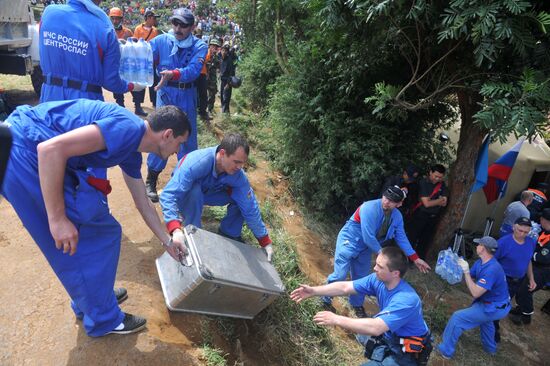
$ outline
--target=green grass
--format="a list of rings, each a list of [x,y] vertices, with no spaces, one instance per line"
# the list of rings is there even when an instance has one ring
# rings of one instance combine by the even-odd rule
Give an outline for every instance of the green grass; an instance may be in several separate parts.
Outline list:
[[[203,356],[207,366],[226,366],[227,362],[226,357],[228,356],[222,350],[212,347],[208,345],[201,346]]]

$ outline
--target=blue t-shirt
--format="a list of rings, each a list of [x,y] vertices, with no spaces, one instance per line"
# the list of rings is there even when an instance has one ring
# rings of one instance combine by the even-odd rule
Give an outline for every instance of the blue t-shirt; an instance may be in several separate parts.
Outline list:
[[[375,272],[365,277],[353,281],[354,288],[358,293],[370,296],[376,296],[380,310],[373,318],[381,318],[390,330],[385,335],[386,339],[391,339],[396,336],[400,337],[407,336],[424,336],[428,331],[427,325],[423,318],[422,307],[421,301],[417,293],[407,282],[403,280],[392,290],[388,290],[384,283],[377,278]]]
[[[483,302],[494,303],[502,303],[509,300],[509,295],[508,288],[504,271],[502,267],[494,257],[483,265],[481,259],[476,261],[470,270],[470,274],[477,285],[487,290],[478,300]]]
[[[119,165],[125,173],[134,178],[141,178],[141,171],[142,155],[137,151],[146,129],[144,121],[125,109],[115,104],[102,102],[97,100],[78,99],[74,100],[42,103],[35,107],[26,105],[18,107],[8,118],[6,122],[12,132],[14,145],[23,146],[36,153],[36,148],[38,144],[49,139],[84,126],[95,124],[100,128],[107,149],[89,154],[70,158],[67,162],[67,168],[76,170],[103,169]]]
[[[536,245],[535,239],[526,236],[524,244],[519,244],[513,239],[513,234],[508,235],[504,236],[498,240],[498,248],[493,256],[501,265],[506,275],[507,276],[518,279],[524,277],[527,271],[528,265],[534,252]]]

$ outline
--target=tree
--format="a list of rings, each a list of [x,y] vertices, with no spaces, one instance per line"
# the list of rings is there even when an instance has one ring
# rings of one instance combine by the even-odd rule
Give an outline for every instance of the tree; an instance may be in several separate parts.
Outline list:
[[[461,130],[456,157],[449,176],[451,198],[449,206],[440,221],[436,234],[438,249],[448,244],[463,214],[469,191],[474,179],[473,165],[484,135],[489,132],[502,141],[512,134],[530,137],[542,132],[547,123],[547,113],[550,108],[550,65],[549,41],[546,29],[550,24],[550,15],[546,12],[548,5],[543,1],[505,0],[455,0],[448,2],[389,0],[330,0],[322,11],[332,26],[337,26],[350,19],[355,27],[368,29],[371,34],[385,34],[385,42],[398,45],[395,49],[408,66],[401,71],[407,81],[401,84],[381,82],[375,86],[374,95],[365,99],[375,107],[375,113],[386,115],[392,110],[418,111],[442,102],[457,103],[461,121]]]

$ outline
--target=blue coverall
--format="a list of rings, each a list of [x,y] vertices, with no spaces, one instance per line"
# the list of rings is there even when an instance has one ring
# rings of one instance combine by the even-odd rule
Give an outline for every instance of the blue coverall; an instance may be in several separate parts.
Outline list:
[[[91,168],[100,170],[119,165],[125,173],[134,178],[141,178],[141,154],[137,150],[146,130],[144,121],[117,105],[83,99],[68,101],[42,103],[35,107],[25,106],[18,107],[5,121],[13,135],[13,144],[2,193],[14,208],[25,227],[40,248],[50,265],[72,299],[72,306],[78,318],[82,318],[86,333],[91,336],[103,336],[123,322],[124,314],[119,308],[113,290],[120,250],[121,226],[110,213],[106,195],[93,187]],[[90,124],[98,125],[106,144],[106,150],[70,158],[67,162],[63,186],[66,214],[79,231],[78,247],[75,254],[70,256],[57,249],[49,228],[47,214],[40,186],[38,167],[37,144],[59,135]]]
[[[220,223],[220,230],[223,234],[235,238],[240,236],[245,221],[262,247],[271,243],[266,227],[262,220],[258,204],[253,191],[245,174],[242,169],[232,175],[216,172],[216,157],[217,146],[194,151],[183,157],[179,162],[171,178],[160,195],[160,201],[165,221],[170,232],[180,227],[182,221],[187,225],[191,224],[201,228],[201,218],[204,205],[217,206],[223,206],[228,204],[227,213]]]
[[[207,53],[207,45],[201,40],[191,35],[193,42],[191,47],[180,49],[175,54],[171,55],[174,44],[174,40],[173,35],[167,34],[163,34],[156,37],[150,41],[153,52],[154,62],[157,66],[157,73],[166,70],[170,70],[174,71],[174,76],[171,81],[180,83],[179,86],[174,86],[166,85],[157,92],[157,107],[168,105],[174,105],[178,107],[187,114],[190,122],[192,131],[186,143],[182,144],[178,153],[178,159],[180,159],[186,154],[198,148],[197,131],[197,89],[195,83],[199,76]],[[149,154],[147,164],[150,171],[160,172],[165,168],[167,161],[154,154]]]
[[[334,261],[334,272],[327,277],[327,283],[346,280],[348,272],[352,280],[367,276],[371,271],[371,257],[373,253],[378,253],[381,248],[380,244],[387,240],[394,239],[398,245],[412,261],[418,258],[404,231],[402,215],[398,209],[391,210],[390,222],[387,232],[383,240],[377,240],[377,234],[384,222],[384,213],[382,207],[382,199],[378,199],[364,202],[349,219],[339,233],[337,240]],[[354,307],[363,306],[365,294],[356,294],[349,297],[350,304]],[[330,297],[323,297],[323,301],[330,303]]]
[[[442,342],[438,346],[440,352],[445,356],[450,358],[454,355],[456,343],[463,332],[476,327],[480,327],[482,345],[486,352],[492,354],[496,353],[497,347],[495,340],[495,330],[494,321],[502,319],[507,315],[511,308],[505,274],[503,269],[494,257],[485,263],[478,260],[470,270],[470,274],[477,285],[487,290],[482,296],[474,300],[470,307],[454,312],[445,328],[442,338]]]
[[[41,90],[40,102],[83,98],[97,100],[104,100],[101,91],[91,91],[89,86],[102,87],[116,93],[125,93],[134,87],[119,77],[120,51],[119,44],[112,24],[107,16],[101,17],[89,11],[81,0],[69,0],[66,5],[51,5],[46,8],[41,18],[39,50],[40,54],[40,62],[44,78],[44,83]],[[52,85],[52,78],[63,80],[63,86]],[[74,88],[75,84],[80,86],[79,90]]]

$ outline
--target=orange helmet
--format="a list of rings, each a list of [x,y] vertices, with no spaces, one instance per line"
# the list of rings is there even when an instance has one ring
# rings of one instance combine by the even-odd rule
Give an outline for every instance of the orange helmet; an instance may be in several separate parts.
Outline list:
[[[123,17],[123,14],[121,9],[117,7],[114,7],[110,9],[109,14],[110,17]]]

